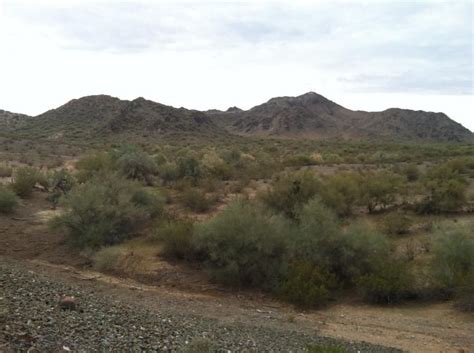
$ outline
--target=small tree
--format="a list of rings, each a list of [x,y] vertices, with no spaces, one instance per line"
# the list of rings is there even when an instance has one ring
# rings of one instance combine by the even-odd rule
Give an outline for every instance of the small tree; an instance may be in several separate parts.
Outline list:
[[[18,202],[17,197],[12,191],[0,185],[0,213],[11,213],[14,209],[16,206]]]
[[[40,173],[36,168],[28,167],[23,167],[16,170],[14,175],[13,182],[11,186],[13,191],[19,196],[23,198],[29,197],[33,192],[34,188],[36,184],[40,178]]]

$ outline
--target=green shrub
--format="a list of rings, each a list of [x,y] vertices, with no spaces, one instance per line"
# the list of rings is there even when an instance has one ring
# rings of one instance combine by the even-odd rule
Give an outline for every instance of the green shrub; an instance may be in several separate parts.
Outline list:
[[[365,300],[371,303],[382,304],[392,304],[397,303],[406,298],[411,291],[412,287],[412,279],[405,265],[401,262],[388,259],[384,259],[380,266],[371,272],[361,276],[357,280],[357,287],[363,296]]]
[[[0,185],[0,213],[11,213],[17,205],[18,202],[17,197],[15,193]]]
[[[118,169],[126,178],[131,179],[143,181],[149,185],[153,185],[152,177],[157,174],[158,168],[154,160],[148,155],[140,150],[132,149],[124,152],[117,158],[116,163]]]
[[[273,182],[271,190],[260,195],[260,196],[264,203],[278,212],[282,212],[290,218],[294,218],[297,216],[298,210],[301,207],[312,198],[314,197],[321,188],[321,183],[319,179],[310,172],[302,172],[283,176],[277,179]]]
[[[277,286],[286,255],[287,223],[280,217],[271,215],[253,205],[242,202],[237,202],[230,205],[213,219],[208,222],[197,226],[194,241],[197,250],[201,252],[207,261],[211,275],[218,281],[228,285],[242,287],[255,287],[267,289],[272,289]]]
[[[458,227],[453,229],[446,229],[442,228],[438,233],[433,248],[432,272],[435,279],[440,285],[449,291],[453,292],[463,281],[470,272],[474,270],[474,241],[471,230]]]
[[[407,164],[402,167],[401,168],[400,172],[404,175],[409,182],[413,182],[418,180],[420,176],[420,173],[418,167],[414,164]]]
[[[468,184],[466,180],[457,170],[453,169],[448,165],[440,165],[442,166],[435,167],[428,172],[422,183],[427,196],[419,206],[418,211],[422,213],[426,213],[449,212],[458,210],[461,207],[466,204],[466,199]]]
[[[13,181],[11,185],[14,192],[19,196],[25,198],[31,196],[32,193],[36,184],[40,178],[40,173],[36,168],[28,167],[23,167],[16,170]]]
[[[163,243],[162,254],[166,257],[178,259],[192,259],[195,252],[192,241],[193,235],[193,224],[189,222],[179,221],[168,221],[158,225],[156,231],[155,238]]]
[[[408,233],[412,224],[412,220],[409,216],[404,213],[397,211],[399,212],[393,212],[387,215],[383,219],[382,228],[387,234],[392,235],[402,235]]]
[[[205,212],[210,208],[211,204],[211,199],[207,198],[205,193],[199,189],[193,188],[188,188],[183,192],[182,197],[182,201],[184,206],[195,212]]]
[[[195,180],[201,176],[201,169],[199,163],[195,158],[191,157],[183,157],[178,159],[177,164],[178,170],[178,174],[180,178],[189,177],[193,178]]]
[[[117,265],[120,260],[124,255],[124,251],[121,247],[117,246],[111,246],[109,247],[105,247],[96,252],[93,257],[93,264],[94,268],[100,271],[112,271],[117,269]]]
[[[165,163],[159,166],[158,171],[159,176],[166,182],[173,182],[179,179],[179,174],[178,167],[175,162],[171,162],[169,163]]]
[[[84,182],[93,177],[97,173],[112,169],[110,155],[104,152],[93,154],[86,156],[82,158],[76,163],[76,167],[78,171],[77,177],[80,182]]]
[[[286,300],[299,306],[305,308],[317,308],[325,305],[331,298],[331,291],[337,287],[337,281],[334,275],[323,269],[308,262],[302,262],[291,265],[285,278],[282,282],[280,289],[281,296]]]
[[[379,209],[384,209],[395,201],[396,195],[400,192],[400,188],[402,184],[402,179],[399,175],[385,171],[379,172],[371,172],[362,175],[360,182],[361,198],[361,202],[366,205],[369,212],[373,212]]]
[[[351,214],[353,207],[360,198],[359,180],[359,176],[354,173],[341,173],[326,178],[320,191],[321,198],[326,205],[331,208],[340,216],[347,216]]]
[[[55,219],[53,225],[66,231],[72,245],[81,248],[88,247],[95,248],[107,245],[117,244],[128,238],[135,232],[142,228],[145,222],[157,216],[157,210],[161,210],[163,201],[159,198],[144,194],[143,190],[139,185],[115,175],[96,176],[89,181],[74,188],[65,198],[66,212]]]

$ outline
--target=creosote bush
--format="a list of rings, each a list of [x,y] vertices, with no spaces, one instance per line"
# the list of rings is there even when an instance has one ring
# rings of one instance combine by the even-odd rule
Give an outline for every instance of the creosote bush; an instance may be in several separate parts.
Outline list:
[[[36,168],[30,167],[21,167],[23,168],[18,168],[15,172],[12,184],[11,185],[13,191],[20,197],[25,198],[31,196],[33,192],[35,186],[38,181],[42,180],[40,173]]]
[[[192,241],[193,237],[193,224],[188,221],[169,220],[160,223],[157,227],[153,238],[162,242],[163,246],[162,255],[169,258],[189,260],[194,258],[195,252]]]
[[[18,203],[18,200],[16,194],[10,190],[5,187],[0,185],[0,213],[9,213],[13,212]]]
[[[412,220],[409,216],[404,213],[400,211],[395,211],[397,212],[392,212],[385,216],[382,223],[382,228],[387,234],[396,236],[399,235],[403,235],[408,233],[412,224]]]
[[[371,303],[382,304],[391,304],[398,303],[409,295],[412,289],[413,284],[412,278],[407,269],[406,265],[399,261],[391,260],[393,261],[387,260],[381,262],[380,267],[376,268],[372,271],[359,277],[357,280],[357,287],[363,296],[365,300]]]
[[[87,247],[96,248],[106,245],[117,244],[132,236],[134,232],[138,231],[147,221],[156,217],[160,214],[163,206],[163,200],[144,191],[140,186],[117,175],[106,175],[92,178],[88,182],[79,185],[66,195],[64,199],[66,212],[54,219],[53,225],[66,231],[72,245],[81,248]]]
[[[194,241],[197,250],[203,254],[208,265],[211,274],[215,280],[228,285],[238,287],[254,287],[266,289],[272,289],[278,286],[279,279],[285,260],[287,246],[288,230],[287,222],[281,217],[269,214],[257,206],[239,201],[229,206],[221,213],[207,223],[197,225]]]

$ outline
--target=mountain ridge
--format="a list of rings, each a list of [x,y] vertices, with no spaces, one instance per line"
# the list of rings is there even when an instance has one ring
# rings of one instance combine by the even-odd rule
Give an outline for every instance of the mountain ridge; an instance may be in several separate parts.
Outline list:
[[[73,99],[61,106],[47,111],[35,117],[0,111],[0,126],[3,130],[25,134],[34,131],[42,131],[41,137],[53,138],[72,136],[85,138],[132,134],[147,137],[186,133],[209,136],[230,134],[246,136],[288,138],[299,137],[320,139],[331,138],[354,139],[384,139],[447,142],[474,142],[474,134],[465,127],[449,118],[447,114],[398,108],[391,108],[377,112],[348,109],[314,92],[309,92],[299,96],[274,97],[263,103],[246,110],[233,106],[224,111],[214,109],[205,111],[173,107],[139,97],[133,100],[123,100],[107,95],[94,95]]]

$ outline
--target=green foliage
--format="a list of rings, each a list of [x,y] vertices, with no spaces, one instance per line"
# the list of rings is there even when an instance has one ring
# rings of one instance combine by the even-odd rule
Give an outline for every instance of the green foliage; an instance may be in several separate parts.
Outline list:
[[[165,163],[159,166],[159,172],[158,170],[159,175],[165,182],[170,183],[168,182],[173,182],[179,179],[179,173],[177,164],[173,162],[168,162],[170,163]]]
[[[281,296],[286,300],[299,306],[305,308],[317,308],[325,305],[331,298],[331,291],[337,287],[337,281],[334,275],[323,269],[308,262],[300,262],[291,265],[285,279],[282,282],[280,289]]]
[[[117,157],[116,164],[118,169],[126,178],[131,179],[143,181],[150,185],[152,184],[152,176],[157,174],[158,168],[154,160],[147,154],[137,149],[132,149],[121,153],[121,155]]]
[[[409,182],[413,182],[418,180],[420,176],[420,173],[418,167],[414,164],[404,164],[406,165],[402,166],[400,171],[402,175],[404,175]]]
[[[387,234],[392,235],[402,235],[408,233],[412,224],[412,220],[409,216],[404,213],[400,211],[396,211],[390,213],[383,218],[382,228]]]
[[[77,176],[79,182],[84,182],[91,178],[96,174],[103,171],[111,169],[111,162],[109,154],[104,152],[100,152],[86,156],[82,158],[76,163],[76,167],[78,171]]]
[[[472,230],[457,227],[453,229],[440,229],[433,245],[433,254],[432,269],[435,280],[442,286],[449,291],[454,291],[455,288],[460,285],[469,273],[474,270],[474,240],[472,237]]]
[[[344,347],[340,345],[328,344],[319,344],[317,345],[313,345],[308,347],[307,351],[309,352],[307,353],[347,353],[347,351]]]
[[[94,268],[100,271],[112,271],[117,269],[117,265],[119,261],[124,255],[123,249],[119,246],[108,246],[110,247],[105,247],[99,250],[94,254],[93,259],[93,264]]]
[[[187,188],[182,195],[182,201],[184,205],[191,210],[195,212],[203,212],[207,211],[210,207],[212,203],[210,199],[206,197],[206,194],[202,191],[198,189],[194,188]]]
[[[422,184],[427,195],[424,201],[419,206],[418,210],[423,213],[449,212],[457,210],[465,204],[468,184],[464,177],[460,174],[458,170],[454,168],[449,164],[442,164],[442,165],[432,168],[425,177]]]
[[[360,197],[359,176],[354,173],[340,173],[342,174],[337,174],[330,177],[326,178],[320,191],[321,198],[325,204],[331,208],[340,216],[347,216],[351,214],[353,206],[357,203]]]
[[[271,208],[286,215],[291,218],[296,218],[299,209],[307,202],[317,194],[321,187],[321,182],[310,172],[301,172],[288,175],[278,178],[273,182],[271,190],[260,195],[263,202]]]
[[[159,224],[156,230],[155,238],[163,243],[162,254],[169,258],[180,259],[184,259],[188,260],[193,258],[195,251],[192,241],[193,235],[193,224],[190,222],[171,220]]]
[[[13,191],[19,196],[23,198],[29,197],[33,192],[34,188],[36,184],[40,178],[40,172],[36,168],[28,167],[24,167],[16,169],[13,181],[11,185]]]
[[[107,245],[117,244],[128,238],[142,227],[145,222],[157,216],[162,207],[162,199],[145,194],[139,185],[115,175],[96,176],[89,181],[74,188],[65,198],[66,212],[55,219],[53,225],[66,231],[72,245],[81,248],[88,247],[95,248]]]
[[[196,227],[195,243],[197,250],[204,254],[211,273],[216,280],[227,285],[242,287],[255,287],[269,289],[277,287],[286,254],[287,224],[281,217],[274,216],[253,205],[241,202],[236,202],[227,207],[224,211],[205,224],[201,224]]]
[[[384,259],[380,266],[371,272],[361,276],[357,280],[357,287],[363,296],[365,300],[371,303],[384,304],[392,304],[397,303],[407,297],[411,290],[413,281],[411,276],[407,270],[407,266],[399,261]]]
[[[366,205],[369,212],[373,212],[379,209],[384,209],[395,201],[395,197],[399,193],[402,182],[402,178],[397,174],[385,171],[373,172],[363,174],[360,182],[361,198],[362,203]]]
[[[201,175],[201,169],[198,161],[193,157],[183,157],[178,159],[177,164],[178,171],[178,175],[180,178],[189,177],[196,179],[200,177]]]
[[[9,213],[13,212],[18,203],[18,200],[16,194],[10,190],[5,187],[0,185],[0,213]]]

